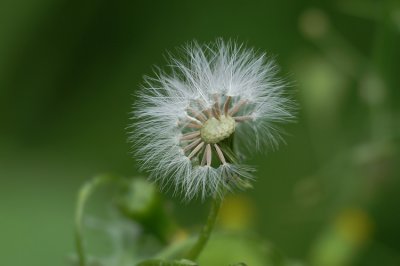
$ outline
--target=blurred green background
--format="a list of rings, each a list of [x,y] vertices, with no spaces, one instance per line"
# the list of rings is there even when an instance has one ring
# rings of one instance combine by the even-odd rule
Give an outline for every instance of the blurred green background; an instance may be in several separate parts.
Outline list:
[[[0,265],[66,265],[68,256],[73,253],[73,214],[78,188],[96,173],[111,172],[126,176],[138,175],[134,159],[129,155],[130,147],[126,139],[130,108],[134,101],[132,94],[138,89],[144,74],[151,74],[154,65],[165,65],[164,54],[189,41],[210,42],[218,37],[231,38],[275,56],[284,77],[293,82],[292,90],[299,105],[298,122],[285,127],[287,145],[282,145],[278,151],[256,156],[249,162],[259,167],[254,188],[231,199],[221,215],[220,226],[237,230],[252,230],[287,256],[306,265],[326,266],[353,265],[400,265],[400,159],[400,71],[400,2],[363,0],[304,1],[131,1],[1,0],[0,8]],[[181,223],[189,227],[203,221],[207,205],[198,202],[185,205],[174,199],[174,211]]]

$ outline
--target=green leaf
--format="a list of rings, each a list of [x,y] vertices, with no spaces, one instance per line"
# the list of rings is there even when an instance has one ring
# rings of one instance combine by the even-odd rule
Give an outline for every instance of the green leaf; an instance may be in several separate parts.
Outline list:
[[[79,192],[78,197],[76,208],[75,217],[75,240],[76,250],[78,257],[78,261],[80,266],[87,266],[87,260],[85,252],[84,245],[83,228],[82,223],[85,206],[87,201],[92,194],[99,186],[114,180],[117,178],[111,175],[100,175],[95,177],[83,185]]]

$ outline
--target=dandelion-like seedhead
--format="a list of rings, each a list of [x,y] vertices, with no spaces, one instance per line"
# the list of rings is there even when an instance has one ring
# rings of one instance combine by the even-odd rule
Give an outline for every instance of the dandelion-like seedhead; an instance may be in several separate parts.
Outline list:
[[[154,78],[146,77],[144,86],[137,95],[137,100],[134,104],[132,113],[134,121],[130,138],[134,145],[134,151],[143,169],[150,172],[150,178],[160,183],[162,187],[172,187],[176,193],[181,192],[187,200],[197,196],[218,196],[222,189],[247,188],[252,177],[253,168],[242,164],[239,156],[245,151],[253,151],[276,146],[281,139],[277,125],[292,119],[292,104],[285,92],[286,84],[276,76],[278,70],[273,60],[268,59],[265,54],[258,54],[252,49],[248,49],[233,42],[225,42],[218,40],[215,44],[203,45],[193,42],[183,48],[183,58],[178,59],[170,55],[169,72],[158,70]]]

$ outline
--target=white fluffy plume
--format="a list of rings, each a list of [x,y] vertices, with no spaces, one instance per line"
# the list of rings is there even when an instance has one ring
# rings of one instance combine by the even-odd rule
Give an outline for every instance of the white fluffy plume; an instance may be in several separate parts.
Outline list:
[[[201,45],[195,42],[184,47],[182,55],[178,58],[171,56],[167,71],[158,70],[154,77],[146,77],[143,88],[139,92],[133,107],[131,132],[130,139],[133,143],[134,152],[142,168],[150,173],[150,178],[160,183],[162,187],[173,188],[174,192],[183,194],[187,200],[197,196],[204,197],[217,195],[223,187],[230,189],[237,187],[244,188],[251,177],[252,168],[240,164],[236,158],[238,152],[260,150],[270,146],[276,146],[280,139],[278,124],[292,119],[293,104],[286,95],[284,82],[276,76],[278,69],[274,62],[267,58],[265,54],[259,54],[233,42],[225,42],[218,40],[215,44]]]

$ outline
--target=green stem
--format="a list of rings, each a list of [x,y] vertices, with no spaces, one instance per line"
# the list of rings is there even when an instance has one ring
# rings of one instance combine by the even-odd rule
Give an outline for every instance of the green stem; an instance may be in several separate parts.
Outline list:
[[[83,229],[82,222],[83,218],[84,208],[89,197],[98,186],[102,184],[110,181],[114,179],[114,177],[109,175],[100,175],[87,182],[79,191],[76,209],[75,216],[75,238],[76,250],[78,257],[79,266],[87,266],[87,259],[85,253],[83,235]]]
[[[196,242],[192,248],[189,251],[185,257],[185,258],[190,260],[192,261],[196,261],[196,260],[204,248],[209,238],[214,226],[221,206],[222,201],[223,200],[216,196],[213,200],[211,204],[210,212],[209,213],[206,224],[204,225]]]

